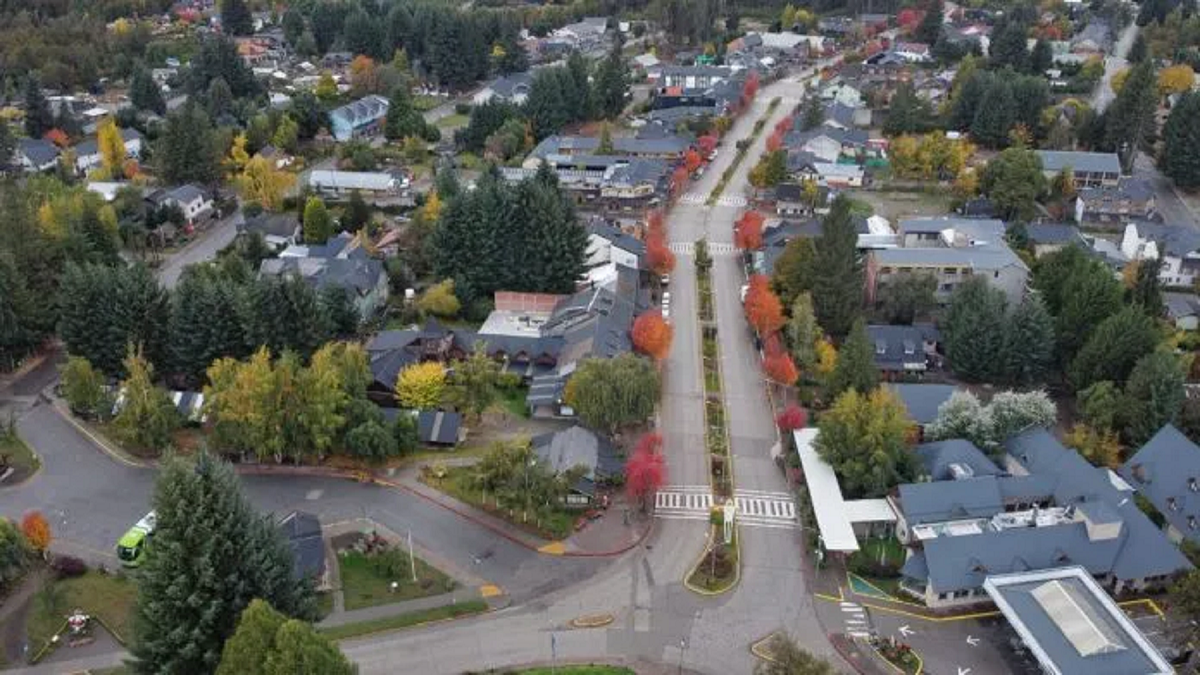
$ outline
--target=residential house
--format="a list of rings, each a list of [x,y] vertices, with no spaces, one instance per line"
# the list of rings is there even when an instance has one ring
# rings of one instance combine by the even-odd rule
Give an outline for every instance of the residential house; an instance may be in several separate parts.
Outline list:
[[[600,487],[624,476],[624,467],[620,456],[610,441],[579,425],[574,425],[564,430],[542,434],[531,439],[532,447],[538,461],[556,474],[561,474],[577,468],[583,472],[581,477],[570,486],[565,502],[568,507],[590,507],[598,501]]]
[[[1172,321],[1177,329],[1189,331],[1194,331],[1200,328],[1200,297],[1192,293],[1182,293],[1168,292],[1163,294],[1164,313],[1168,319]]]
[[[179,208],[188,224],[193,225],[203,217],[215,216],[213,199],[207,192],[195,185],[188,184],[169,189],[161,189],[151,192],[146,198],[154,207],[171,206]]]
[[[932,324],[916,324],[912,325],[867,325],[868,337],[874,346],[874,363],[886,379],[890,380],[921,374],[931,369],[941,369],[943,360],[939,350],[941,340],[939,330]]]
[[[937,419],[938,411],[958,389],[955,385],[928,383],[892,383],[885,386],[893,392],[903,405],[909,418],[915,426],[918,440],[924,441],[925,427],[931,424]]]
[[[1118,471],[1121,477],[1156,509],[1165,521],[1164,529],[1170,540],[1178,544],[1185,539],[1200,544],[1200,448],[1173,425],[1167,424],[1138,450]]]
[[[1028,239],[1033,248],[1035,259],[1058,251],[1068,246],[1077,245],[1086,245],[1085,241],[1078,228],[1074,225],[1053,223],[1032,223],[1025,226]]]
[[[921,63],[931,61],[930,45],[924,43],[906,42],[896,42],[891,51],[908,63]]]
[[[481,105],[490,101],[509,103],[516,105],[522,105],[527,98],[531,88],[533,76],[529,71],[501,76],[491,82],[473,96],[473,105]]]
[[[865,179],[865,171],[863,167],[855,164],[847,164],[824,162],[808,162],[794,170],[793,175],[803,181],[808,180],[816,181],[819,186],[825,186],[832,189],[839,189],[863,187]]]
[[[822,225],[820,220],[816,218],[804,221],[784,220],[767,222],[763,234],[763,249],[754,253],[753,266],[756,273],[770,275],[774,268],[775,263],[782,254],[789,242],[797,238],[816,238],[822,235]],[[862,251],[895,246],[897,240],[889,222],[880,216],[854,217],[852,221],[857,235],[857,248]],[[821,202],[817,210],[818,214],[829,211]],[[828,199],[828,189],[823,187],[821,200]]]
[[[966,441],[916,450],[925,468],[927,481],[902,485],[888,499],[897,515],[896,537],[910,550],[902,570],[901,590],[935,609],[989,601],[983,583],[991,576],[1080,565],[1113,594],[1148,592],[1166,587],[1174,576],[1192,569],[1191,563],[1135,504],[1130,486],[1108,469],[1093,467],[1079,453],[1060,444],[1048,430],[1036,427],[1004,442],[1005,458],[999,466]]]
[[[389,289],[388,278],[383,262],[370,256],[361,246],[357,236],[349,233],[341,233],[319,246],[291,246],[280,253],[279,257],[266,259],[260,263],[259,276],[297,276],[319,289],[331,286],[341,287],[348,293],[363,320],[367,319],[386,303]]]
[[[1142,222],[1126,224],[1119,250],[1127,260],[1161,259],[1159,278],[1166,286],[1193,286],[1200,271],[1200,231],[1189,225],[1172,225]]]
[[[361,172],[313,169],[309,172],[308,186],[318,193],[333,197],[345,197],[356,191],[367,197],[382,197],[399,194],[408,184],[407,178],[384,172]]]
[[[827,104],[824,109],[824,126],[845,129],[855,128],[864,129],[871,127],[871,109],[860,106],[850,106],[835,100]]]
[[[691,66],[665,65],[650,73],[652,82],[661,88],[672,88],[676,87],[686,90],[702,90],[732,79],[735,71],[729,67],[697,65]]]
[[[856,87],[846,82],[835,82],[828,85],[821,90],[819,95],[822,100],[840,103],[847,106],[854,107],[862,107],[864,104],[864,98],[861,91]]]
[[[774,193],[777,215],[784,216],[806,216],[825,211],[829,200],[830,192],[829,186],[817,186],[817,193],[815,202],[810,202],[805,195],[804,187],[801,183],[790,182],[781,183],[774,188]]]
[[[291,165],[294,161],[294,157],[285,151],[273,145],[267,145],[260,149],[256,154],[271,162],[276,169],[282,169]]]
[[[262,236],[267,245],[278,251],[282,250],[299,243],[302,235],[302,226],[299,218],[295,213],[289,212],[280,213],[264,212],[256,216],[246,219],[238,225],[238,233],[248,235],[258,234]]]
[[[1149,218],[1154,212],[1156,202],[1154,186],[1146,179],[1120,178],[1116,186],[1085,187],[1078,190],[1075,209],[1077,221],[1095,221],[1106,222]]]
[[[601,218],[593,218],[588,225],[589,238],[585,266],[589,268],[612,263],[633,269],[641,269],[645,254],[645,245],[642,241],[623,231],[618,227]]]
[[[60,152],[57,146],[51,142],[44,139],[23,139],[18,140],[16,157],[24,171],[32,173],[43,172],[53,170],[57,163]]]
[[[385,121],[389,105],[388,99],[378,95],[370,95],[361,99],[334,109],[329,114],[331,125],[331,132],[336,141],[344,142],[354,138],[375,136],[381,132]]]
[[[424,445],[453,448],[464,441],[466,432],[461,414],[457,412],[434,410],[423,410],[416,413],[418,441]]]
[[[328,586],[325,576],[326,572],[325,547],[322,529],[319,519],[313,514],[302,511],[293,511],[282,519],[277,527],[282,537],[287,543],[292,552],[293,560],[293,573],[298,577],[311,579],[319,589]]]
[[[1048,180],[1052,180],[1064,169],[1070,169],[1073,173],[1076,188],[1095,187],[1117,187],[1122,173],[1120,162],[1116,153],[1038,150],[1036,153],[1042,164],[1043,173]]]
[[[1112,41],[1112,30],[1106,21],[1098,20],[1092,20],[1084,29],[1073,36],[1070,41],[1070,49],[1073,54],[1092,55],[1103,55],[1109,51]]]
[[[96,137],[91,137],[79,143],[73,148],[76,156],[75,167],[78,174],[83,175],[103,164]],[[142,136],[135,128],[120,129],[120,134],[125,146],[126,158],[140,159],[142,147]]]
[[[605,17],[586,17],[577,22],[566,25],[553,32],[553,39],[563,42],[580,51],[587,52],[605,45],[609,19]]]
[[[874,250],[868,255],[866,269],[868,299],[873,302],[878,285],[901,275],[927,273],[938,279],[937,298],[944,303],[956,287],[968,278],[982,275],[991,286],[1004,292],[1010,303],[1015,305],[1024,297],[1030,269],[1007,245],[1004,239],[1005,228],[1003,222],[996,220],[956,218],[920,218],[901,221],[899,231],[902,246]]]
[[[528,161],[532,165],[544,162],[553,168],[564,191],[580,205],[589,208],[612,210],[634,210],[647,208],[659,202],[667,190],[671,165],[663,160],[607,155],[568,155],[551,154]],[[536,174],[537,168],[502,167],[501,174],[511,182],[518,182]]]

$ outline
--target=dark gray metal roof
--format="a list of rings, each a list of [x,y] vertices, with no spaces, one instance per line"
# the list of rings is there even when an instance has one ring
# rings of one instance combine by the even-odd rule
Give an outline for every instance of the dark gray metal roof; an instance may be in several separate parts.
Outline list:
[[[1003,510],[1003,504],[995,476],[981,476],[974,478],[899,485],[899,497],[905,517],[910,524],[918,524],[975,518],[987,518]],[[959,539],[964,537],[947,537],[947,539]]]
[[[1041,159],[1043,170],[1047,172],[1057,172],[1069,167],[1075,172],[1100,173],[1110,173],[1119,175],[1122,173],[1119,159],[1115,153],[1108,153],[1068,151],[1039,150],[1035,152]]]
[[[1158,244],[1161,252],[1176,257],[1183,257],[1200,249],[1200,231],[1189,225],[1140,222],[1134,224],[1140,238],[1152,240]]]
[[[43,139],[20,139],[18,143],[18,152],[26,157],[36,166],[44,165],[55,160],[60,154],[58,148],[52,143]]]
[[[418,429],[418,439],[423,443],[439,445],[457,445],[459,438],[459,433],[462,423],[462,416],[456,412],[423,410],[418,413],[417,425]]]
[[[585,477],[595,480],[621,475],[623,471],[623,466],[611,442],[599,435],[579,425],[574,425],[564,430],[544,434],[534,437],[531,442],[534,451],[540,460],[557,473],[565,472],[580,465],[586,469]]]
[[[897,395],[904,404],[911,419],[919,425],[925,425],[930,423],[936,418],[938,409],[957,389],[955,385],[935,384],[910,384],[900,383],[888,385]]]
[[[1026,224],[1026,230],[1029,240],[1036,244],[1056,245],[1074,243],[1083,243],[1082,237],[1077,227],[1073,225],[1046,223],[1048,224]]]
[[[282,519],[278,525],[278,529],[293,551],[294,567],[293,572],[299,577],[320,577],[325,571],[325,551],[320,522],[315,515],[302,511],[294,511]]]
[[[971,442],[960,439],[953,439],[922,444],[916,447],[915,451],[921,459],[926,473],[934,481],[952,480],[954,476],[950,465],[959,465],[967,468],[977,477],[993,476],[1001,473],[993,462]],[[948,385],[908,385],[912,386],[947,386],[952,392],[955,388]]]
[[[876,366],[882,369],[893,370],[904,370],[906,364],[911,364],[924,366],[927,357],[923,347],[926,342],[939,342],[941,338],[938,329],[931,324],[915,324],[911,326],[893,325],[867,325],[868,337],[875,349],[874,357]]]
[[[1175,529],[1189,539],[1200,542],[1200,448],[1175,427],[1169,423],[1143,445],[1118,471],[1119,475],[1150,501]]]
[[[348,125],[353,128],[374,122],[385,117],[389,106],[389,100],[379,95],[371,95],[334,109],[329,113],[331,118],[340,119]]]
[[[242,232],[257,233],[265,236],[290,237],[295,237],[301,226],[300,220],[296,214],[291,212],[281,213],[272,213],[264,212],[252,218],[247,219],[238,227]]]

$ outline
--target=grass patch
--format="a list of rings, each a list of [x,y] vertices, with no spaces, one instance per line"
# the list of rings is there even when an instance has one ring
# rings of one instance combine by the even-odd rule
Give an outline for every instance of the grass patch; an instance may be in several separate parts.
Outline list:
[[[723,543],[720,526],[715,526],[714,546],[709,547],[698,564],[687,579],[689,585],[715,593],[727,590],[737,581],[740,561],[738,537],[735,529],[732,543],[728,546]]]
[[[469,115],[455,113],[441,118],[436,122],[436,126],[443,129],[448,128],[461,127],[466,125],[469,121]]]
[[[25,442],[12,430],[0,430],[0,453],[14,470],[8,480],[9,484],[23,480],[33,474],[40,467],[40,462],[37,456]]]
[[[497,397],[493,404],[502,408],[516,418],[529,418],[530,414],[526,400],[528,389],[527,387],[500,388]]]
[[[74,608],[82,609],[85,613],[97,618],[114,633],[116,638],[123,642],[130,637],[133,610],[136,599],[136,585],[128,578],[112,576],[89,570],[84,576],[51,582],[35,596],[27,621],[27,633],[31,650],[37,653],[64,624],[67,616]]]
[[[339,558],[340,575],[346,610],[352,610],[404,601],[443,593],[453,590],[454,582],[450,577],[416,557],[417,582],[412,582],[408,553],[398,548],[391,548],[387,552],[373,556],[368,556],[356,551],[348,551]],[[399,584],[395,592],[390,591],[390,584],[394,581]]]
[[[439,106],[444,102],[449,102],[448,98],[422,94],[413,97],[412,103],[414,108],[421,112],[425,112]]]
[[[332,613],[334,606],[334,601],[333,594],[329,592],[316,593],[317,606],[319,617],[323,619]]]
[[[513,675],[632,675],[636,675],[636,671],[624,667],[601,665],[590,665],[575,665],[559,666],[552,668],[543,667],[514,671]]]
[[[517,504],[512,508],[507,504],[497,505],[495,494],[488,494],[486,503],[483,494],[474,484],[474,469],[470,467],[447,467],[445,478],[422,478],[431,486],[463,502],[486,511],[538,536],[556,540],[565,538],[572,533],[576,513],[558,508],[549,511],[539,520],[531,505],[527,516],[523,510],[524,504]]]
[[[325,628],[318,628],[318,631],[333,640],[342,640],[392,630],[396,630],[434,621],[452,619],[486,612],[489,606],[482,599],[465,602],[389,617]]]

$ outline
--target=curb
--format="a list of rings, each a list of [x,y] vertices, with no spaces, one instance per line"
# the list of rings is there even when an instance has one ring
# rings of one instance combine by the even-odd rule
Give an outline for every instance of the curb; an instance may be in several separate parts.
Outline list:
[[[606,613],[595,615],[586,615],[572,619],[569,623],[570,627],[581,629],[586,629],[602,627],[611,624],[615,621],[615,617],[611,614]]]
[[[737,587],[740,582],[741,559],[740,542],[740,535],[736,530],[736,520],[734,542],[739,554],[737,564],[734,568],[734,578],[726,587],[716,591],[712,591],[695,586],[689,581],[704,561],[704,555],[690,568],[684,579],[684,586],[690,591],[702,596],[713,597],[729,592]],[[710,525],[708,538],[704,551],[706,555],[712,548],[715,540],[716,530],[715,526]]]
[[[100,448],[103,453],[113,460],[130,467],[144,469],[153,468],[157,465],[137,460],[111,446],[109,441],[87,427],[68,411],[63,409],[59,402],[52,402],[51,406],[59,416],[64,419],[95,445]]]

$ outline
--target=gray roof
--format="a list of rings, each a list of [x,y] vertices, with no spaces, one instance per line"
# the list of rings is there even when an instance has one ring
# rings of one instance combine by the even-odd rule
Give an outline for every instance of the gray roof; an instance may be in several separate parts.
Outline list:
[[[931,324],[915,324],[910,326],[894,325],[870,325],[866,327],[868,337],[875,349],[874,355],[876,367],[886,370],[904,370],[906,364],[917,364],[924,366],[926,362],[925,342],[940,342],[940,332]]]
[[[353,128],[374,122],[385,117],[389,106],[389,101],[384,97],[377,95],[371,95],[334,109],[329,113],[331,118],[341,120]]]
[[[421,410],[417,416],[417,428],[419,442],[438,445],[456,445],[459,440],[459,433],[462,423],[462,417],[460,413],[437,410]]]
[[[365,295],[376,287],[385,271],[382,261],[374,259],[357,257],[351,258],[286,257],[263,260],[260,266],[260,274],[266,276],[281,276],[287,274],[297,274],[316,287],[321,288],[330,285],[336,285],[353,290],[360,295]]]
[[[906,408],[910,418],[919,425],[925,425],[933,422],[936,418],[939,407],[948,400],[957,389],[955,385],[937,384],[913,384],[900,383],[888,385],[897,395]]]
[[[927,475],[934,481],[954,480],[953,466],[963,467],[977,477],[994,476],[1000,474],[999,468],[980,450],[971,442],[960,439],[949,440],[926,443],[916,446],[915,451],[921,460]]]
[[[531,73],[527,72],[521,72],[499,77],[490,84],[489,87],[495,95],[505,99],[509,99],[518,94],[528,94],[532,84],[533,77]]]
[[[20,139],[18,143],[18,152],[30,160],[30,162],[37,166],[43,165],[56,160],[60,153],[57,147],[52,143],[43,139]]]
[[[532,439],[532,447],[538,458],[557,474],[565,472],[576,467],[584,467],[585,473],[572,488],[578,492],[590,495],[595,494],[595,484],[600,481],[623,475],[623,466],[613,446],[609,441],[577,424],[564,430],[540,435]]]
[[[314,578],[323,575],[325,568],[325,551],[320,522],[315,515],[301,511],[294,511],[282,519],[278,525],[278,529],[292,550],[294,563],[293,571],[297,576]]]
[[[1200,542],[1200,448],[1175,427],[1169,423],[1143,445],[1141,449],[1119,469],[1119,475],[1151,502],[1173,527],[1190,540]]]
[[[1122,174],[1121,168],[1118,156],[1114,153],[1039,150],[1035,152],[1042,161],[1043,172],[1058,172],[1068,167],[1077,172]]]
[[[260,234],[264,236],[274,236],[283,238],[294,237],[301,227],[300,218],[293,212],[275,213],[264,212],[254,217],[247,219],[239,225],[239,229],[243,232]]]
[[[1200,231],[1190,225],[1137,222],[1136,226],[1138,237],[1155,241],[1159,246],[1160,252],[1176,257],[1184,257],[1200,249]]]
[[[1086,203],[1107,200],[1128,200],[1132,202],[1145,202],[1153,198],[1155,194],[1154,188],[1149,180],[1129,177],[1120,178],[1117,186],[1086,187],[1078,189],[1078,195]]]
[[[601,219],[593,219],[588,225],[588,232],[607,240],[615,246],[634,255],[641,256],[645,253],[645,244],[640,240],[626,233],[615,225]]]
[[[1163,294],[1164,307],[1166,308],[1167,314],[1171,319],[1177,319],[1189,316],[1195,316],[1200,314],[1200,296],[1190,293],[1182,293],[1168,292]]]
[[[824,136],[845,145],[863,146],[869,141],[869,134],[866,130],[850,128],[844,129],[823,125],[807,131],[799,131],[797,126],[791,131],[786,134],[783,140],[784,146],[788,148],[800,148],[813,139]],[[802,117],[797,115],[795,125],[802,124]]]
[[[995,475],[955,480],[946,480],[923,483],[902,484],[898,489],[900,502],[906,521],[912,525],[975,518],[988,518],[1003,510],[1003,503]],[[945,539],[956,539],[964,537],[948,537]]]
[[[968,267],[979,270],[996,270],[1015,265],[1024,268],[1024,264],[1006,245],[985,247],[979,246],[963,247],[893,248],[873,250],[871,253],[882,266],[919,266],[923,267],[944,266]]]
[[[643,137],[639,138],[614,136],[611,138],[614,155],[647,154],[681,155],[689,148],[690,142],[686,139],[672,135],[663,135],[654,137]],[[583,136],[561,136],[553,135],[542,140],[532,151],[531,156],[543,158],[552,155],[593,155],[600,147],[600,138]]]
[[[1029,240],[1035,244],[1058,245],[1073,243],[1083,243],[1082,237],[1077,227],[1073,225],[1063,224],[1030,224],[1026,225],[1026,230]]]
[[[165,197],[169,198],[181,203],[189,203],[198,199],[204,198],[206,196],[203,190],[196,186],[191,184],[186,184],[172,189],[166,193]]]

